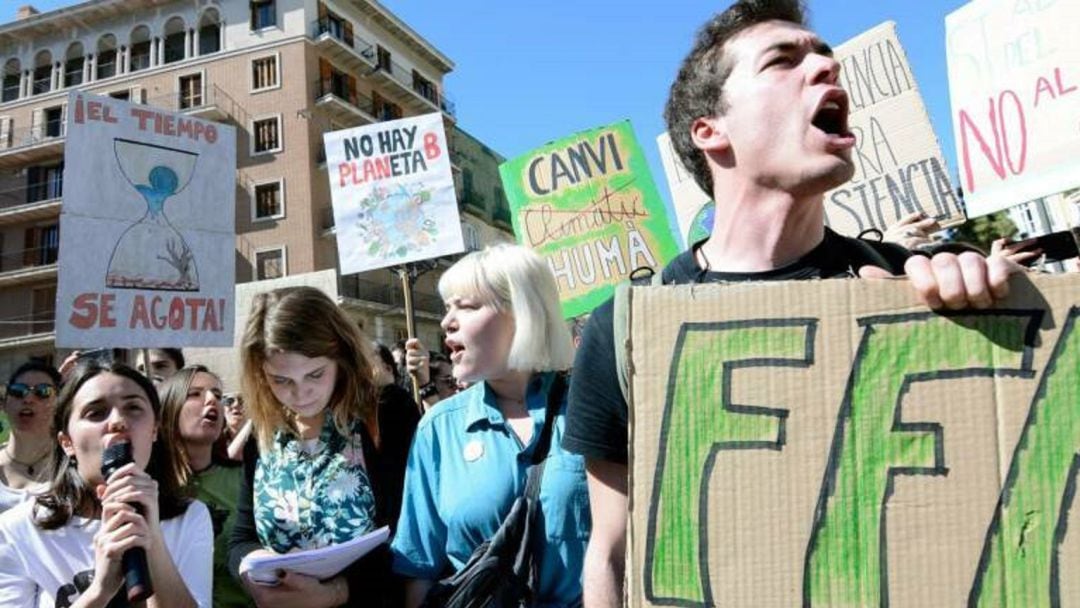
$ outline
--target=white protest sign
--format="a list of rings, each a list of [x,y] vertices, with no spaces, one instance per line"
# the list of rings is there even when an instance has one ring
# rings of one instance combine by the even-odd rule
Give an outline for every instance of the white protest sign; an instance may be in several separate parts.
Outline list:
[[[712,226],[714,205],[710,197],[699,187],[691,174],[685,167],[677,155],[669,134],[665,132],[657,137],[657,143],[663,167],[672,196],[673,206],[675,210],[679,234],[686,248],[698,241],[709,236]]]
[[[1073,29],[1080,20],[1080,3],[1073,0],[975,0],[946,16],[947,55],[952,116],[960,179],[969,216],[979,216],[1076,186],[1080,180],[1080,38]]]
[[[165,347],[233,345],[236,135],[233,127],[105,97],[75,91],[69,95],[65,153],[65,195],[61,218],[56,329],[58,347]]]
[[[885,22],[836,47],[835,58],[841,65],[840,82],[849,95],[849,128],[856,138],[856,147],[850,152],[856,173],[847,183],[826,193],[824,205],[827,225],[841,234],[856,236],[866,229],[875,228],[883,231],[902,217],[918,211],[935,218],[944,226],[960,223],[965,219],[953,189],[940,148],[893,22]],[[688,244],[709,236],[713,216],[711,198],[698,187],[671,147],[669,134],[658,136],[658,145],[672,195],[681,234]]]
[[[348,274],[462,252],[464,245],[447,144],[441,113],[433,113],[324,134],[341,273]]]

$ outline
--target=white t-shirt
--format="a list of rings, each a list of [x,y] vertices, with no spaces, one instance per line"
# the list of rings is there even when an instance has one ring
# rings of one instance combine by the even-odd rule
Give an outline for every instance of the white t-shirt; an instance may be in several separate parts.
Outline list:
[[[0,606],[7,608],[63,608],[71,605],[91,583],[94,566],[93,536],[101,527],[101,521],[73,516],[67,526],[54,530],[43,530],[34,524],[31,517],[34,502],[27,501],[0,515]],[[201,608],[208,608],[212,605],[213,532],[208,510],[203,503],[193,500],[184,514],[162,522],[161,527],[166,545],[177,569],[189,592]]]
[[[48,488],[48,484],[35,484],[26,489],[16,490],[0,482],[0,514],[34,497],[33,492],[39,492]]]

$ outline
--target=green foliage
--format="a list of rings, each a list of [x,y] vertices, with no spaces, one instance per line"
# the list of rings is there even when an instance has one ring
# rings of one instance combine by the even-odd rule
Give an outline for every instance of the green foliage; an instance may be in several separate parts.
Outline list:
[[[1008,216],[1007,211],[1003,210],[995,213],[971,219],[963,224],[950,228],[950,240],[956,242],[962,242],[975,245],[988,253],[990,251],[991,243],[999,237],[1014,237],[1018,231],[1017,227]]]

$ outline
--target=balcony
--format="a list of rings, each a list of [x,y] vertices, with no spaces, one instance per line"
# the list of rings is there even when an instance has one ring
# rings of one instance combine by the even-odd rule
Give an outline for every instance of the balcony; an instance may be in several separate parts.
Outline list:
[[[311,37],[316,48],[328,58],[346,69],[351,73],[368,73],[375,65],[375,48],[346,28],[343,20],[326,17],[313,22],[311,26]]]
[[[371,100],[361,96],[355,91],[349,89],[343,79],[329,78],[315,81],[315,107],[326,113],[333,120],[355,126],[377,122]]]
[[[404,314],[404,296],[400,282],[393,278],[384,283],[362,278],[360,274],[339,276],[338,296],[346,299],[346,304],[358,308],[373,310],[378,314],[395,313]],[[441,318],[445,312],[445,306],[441,298],[432,294],[422,293],[414,289],[412,300],[415,312]],[[369,276],[373,273],[363,273]]]
[[[51,180],[46,182],[29,186],[21,186],[4,191],[0,191],[0,226],[4,226],[58,218],[60,213],[62,197],[61,186],[61,180]]]
[[[207,83],[201,92],[195,93],[186,93],[182,91],[177,91],[149,99],[147,104],[171,111],[183,113],[198,118],[220,122],[225,122],[231,119],[240,124],[246,124],[246,111],[230,96],[216,84]]]
[[[48,310],[0,320],[0,350],[36,345],[49,344],[54,340],[55,310]]]
[[[57,262],[58,247],[53,246],[49,247],[39,247],[11,253],[0,256],[0,288],[7,288],[19,285],[50,279],[55,280],[57,276]]]
[[[436,87],[431,83],[424,85],[414,81],[412,72],[391,59],[376,62],[372,77],[377,83],[384,85],[391,85],[387,88],[398,93],[396,97],[402,104],[414,111],[424,113],[434,111],[441,111],[452,118],[456,115],[456,105],[444,95],[440,95]]]
[[[391,60],[380,60],[375,46],[358,36],[354,35],[344,19],[326,17],[315,21],[311,25],[311,37],[317,49],[335,63],[347,69],[349,73],[368,74],[377,82],[390,85],[398,100],[415,112],[441,111],[453,118],[456,114],[455,104],[437,91],[433,85],[425,87],[413,82],[412,71]]]
[[[9,132],[0,136],[0,169],[7,168],[15,168],[61,157],[63,153],[66,126],[64,122],[57,120],[49,120],[42,124],[13,129]]]

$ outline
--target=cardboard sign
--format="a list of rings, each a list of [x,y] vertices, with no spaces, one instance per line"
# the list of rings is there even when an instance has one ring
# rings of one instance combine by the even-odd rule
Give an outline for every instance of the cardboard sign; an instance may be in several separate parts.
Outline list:
[[[1080,467],[1080,276],[1015,277],[1011,296],[993,310],[933,313],[918,305],[907,281],[836,280],[631,289],[631,491],[629,588],[630,606],[1039,606],[1080,606],[1080,509],[1073,505]]]
[[[69,95],[64,177],[65,193],[60,225],[57,345],[61,347],[147,347],[222,346],[232,345],[234,268],[236,135],[233,127],[105,97],[75,91]]]
[[[946,16],[946,44],[951,105],[960,179],[970,216],[979,216],[1047,195],[1080,185],[1080,91],[1080,40],[1069,25],[1080,21],[1080,3],[1067,0],[975,0]]]
[[[841,234],[856,236],[866,229],[875,228],[883,231],[904,216],[918,212],[937,218],[942,227],[962,223],[965,218],[949,178],[942,154],[905,53],[896,34],[895,23],[885,22],[836,47],[835,58],[842,66],[840,80],[850,99],[849,127],[857,139],[851,154],[856,173],[848,183],[825,194],[826,224]],[[679,218],[680,229],[689,244],[708,236],[712,219],[710,198],[697,187],[670,147],[669,135],[664,134],[657,140]]]
[[[895,23],[890,21],[876,26],[839,46],[834,55],[841,64],[841,84],[848,93],[850,103],[849,128],[856,136],[856,146],[852,153],[856,173],[848,183],[826,194],[826,223],[840,233],[854,236],[868,228],[886,229],[904,216],[917,212],[936,218],[942,226],[962,223],[965,218],[948,175],[944,159],[905,53],[897,36]]]
[[[636,269],[643,266],[659,269],[677,254],[678,246],[671,233],[664,203],[660,197],[629,121],[621,122],[578,133],[508,161],[500,166],[500,173],[511,209],[514,231],[519,241],[544,256],[556,277],[564,316],[568,318],[587,313],[612,295],[615,286]]]
[[[324,134],[341,273],[348,274],[462,252],[464,247],[447,143],[441,112],[393,120]]]

